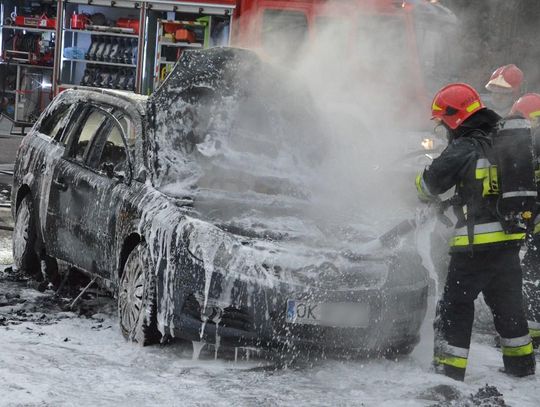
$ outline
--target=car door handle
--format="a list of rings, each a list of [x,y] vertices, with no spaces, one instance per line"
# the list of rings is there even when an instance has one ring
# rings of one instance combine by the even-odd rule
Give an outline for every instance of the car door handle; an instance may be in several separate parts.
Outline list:
[[[54,180],[53,179],[53,184],[61,191],[66,191],[68,188],[67,184],[61,179],[59,178]]]

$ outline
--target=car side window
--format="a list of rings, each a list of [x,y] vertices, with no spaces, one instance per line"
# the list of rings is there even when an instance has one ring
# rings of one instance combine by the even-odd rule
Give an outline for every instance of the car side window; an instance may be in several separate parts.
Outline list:
[[[79,162],[84,162],[91,146],[92,140],[97,133],[102,129],[105,124],[107,119],[106,112],[98,109],[92,109],[87,114],[82,123],[74,132],[75,137],[78,133],[78,138],[72,141],[72,147],[69,156]]]
[[[115,121],[110,127],[103,144],[101,152],[95,151],[98,153],[97,166],[98,170],[105,173],[110,176],[118,176],[125,177],[128,170],[128,154],[126,144],[124,143],[123,136],[124,130]],[[120,125],[125,124],[128,122],[120,120]],[[96,143],[96,150],[98,147]]]
[[[60,105],[59,107],[53,110],[50,114],[45,117],[41,123],[39,128],[39,132],[50,137],[54,139],[56,137],[66,128],[68,121],[69,114],[71,110],[71,106],[67,105]]]
[[[126,138],[126,141],[129,148],[131,148],[135,146],[136,140],[136,130],[131,120],[128,116],[123,116],[118,119]]]

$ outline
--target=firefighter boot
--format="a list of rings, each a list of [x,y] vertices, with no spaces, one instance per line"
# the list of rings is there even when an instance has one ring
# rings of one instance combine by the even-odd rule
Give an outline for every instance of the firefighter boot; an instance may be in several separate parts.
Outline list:
[[[442,374],[455,380],[460,381],[464,381],[466,368],[463,368],[454,366],[440,363],[434,360],[433,365],[435,373]]]
[[[530,336],[526,335],[527,336],[516,338],[501,338],[501,346],[503,354],[504,369],[504,373],[514,376],[521,377],[535,374],[535,364],[536,364],[532,342]]]

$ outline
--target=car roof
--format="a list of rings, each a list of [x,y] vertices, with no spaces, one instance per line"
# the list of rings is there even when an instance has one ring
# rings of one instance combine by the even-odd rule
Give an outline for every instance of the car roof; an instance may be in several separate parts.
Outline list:
[[[106,95],[117,97],[125,101],[133,104],[139,112],[143,117],[146,113],[146,104],[149,96],[134,93],[129,91],[108,89],[97,88],[89,87],[79,87],[75,86],[75,87],[69,89],[68,92],[73,95],[82,95],[90,93]]]

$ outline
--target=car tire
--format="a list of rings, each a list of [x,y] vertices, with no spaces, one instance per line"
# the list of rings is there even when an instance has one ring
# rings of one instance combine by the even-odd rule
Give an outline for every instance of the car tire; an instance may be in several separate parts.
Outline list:
[[[120,326],[122,333],[127,340],[136,342],[143,346],[154,344],[160,341],[161,335],[157,328],[157,308],[156,279],[154,273],[150,270],[148,258],[148,251],[145,244],[141,243],[130,253],[126,261],[120,280],[118,298],[118,307]]]
[[[387,359],[391,360],[407,356],[415,349],[417,342],[412,343],[407,343],[396,346],[390,347],[384,350],[383,356]]]
[[[13,241],[13,258],[15,269],[21,271],[30,276],[39,280],[42,278],[41,273],[39,256],[36,251],[37,241],[37,236],[35,216],[32,201],[30,195],[26,195],[23,199],[20,204],[17,211],[12,239]]]

